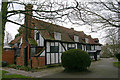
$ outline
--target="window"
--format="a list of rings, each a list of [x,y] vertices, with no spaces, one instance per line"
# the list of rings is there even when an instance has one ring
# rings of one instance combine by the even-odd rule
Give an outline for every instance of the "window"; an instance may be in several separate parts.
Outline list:
[[[40,32],[36,33],[36,40],[39,40],[39,33]]]
[[[97,55],[100,55],[100,52],[97,52]]]
[[[77,48],[79,49],[82,49],[82,44],[77,44]]]
[[[18,48],[20,46],[20,42],[18,42],[17,44]]]
[[[87,45],[87,50],[91,50],[91,45]]]
[[[32,58],[36,53],[36,48],[31,48],[31,51],[30,51]]]
[[[57,32],[54,32],[54,38],[57,40],[61,40],[61,33]]]
[[[74,36],[74,40],[75,42],[79,42],[79,37],[78,36]]]
[[[94,47],[94,45],[91,45],[91,50],[95,50]]]
[[[73,49],[75,49],[75,47],[68,47],[68,50]]]
[[[50,52],[53,53],[58,53],[59,51],[59,47],[57,46],[50,46]]]
[[[16,52],[15,53],[17,57],[20,57],[20,48],[16,48]]]

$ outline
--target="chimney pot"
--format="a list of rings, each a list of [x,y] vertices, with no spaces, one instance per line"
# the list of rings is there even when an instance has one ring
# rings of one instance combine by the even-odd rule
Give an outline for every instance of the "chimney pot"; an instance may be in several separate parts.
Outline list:
[[[74,28],[70,28],[73,30],[74,30]]]

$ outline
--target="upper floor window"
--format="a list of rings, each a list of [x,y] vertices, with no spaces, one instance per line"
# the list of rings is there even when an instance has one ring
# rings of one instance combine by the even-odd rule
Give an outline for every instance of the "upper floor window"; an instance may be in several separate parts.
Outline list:
[[[75,47],[68,47],[68,50],[73,49],[75,49]]]
[[[61,40],[61,33],[57,32],[54,32],[54,36],[55,40]]]
[[[74,40],[75,42],[79,42],[79,37],[75,35],[74,36]]]
[[[37,32],[36,35],[36,40],[39,40],[39,32]]]
[[[85,42],[88,43],[89,43],[88,40],[88,38],[85,38]]]

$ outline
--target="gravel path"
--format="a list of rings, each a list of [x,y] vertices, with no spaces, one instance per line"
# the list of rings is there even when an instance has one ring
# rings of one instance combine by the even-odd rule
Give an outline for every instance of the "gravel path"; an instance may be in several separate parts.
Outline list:
[[[113,66],[113,62],[118,61],[112,58],[103,58],[99,61],[93,62],[92,63],[89,69],[89,72],[75,72],[69,73],[63,72],[64,68],[63,67],[51,68],[43,70],[39,72],[27,72],[22,70],[18,70],[11,68],[3,67],[5,68],[0,68],[1,69],[9,72],[13,74],[18,74],[22,75],[27,76],[38,78],[118,78],[118,68],[117,68]]]

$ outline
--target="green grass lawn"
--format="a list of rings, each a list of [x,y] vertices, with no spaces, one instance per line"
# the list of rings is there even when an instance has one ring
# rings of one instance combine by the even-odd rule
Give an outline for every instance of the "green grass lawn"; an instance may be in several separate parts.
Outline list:
[[[2,70],[2,78],[32,78],[30,77],[24,76],[15,74],[5,75],[6,73],[10,73],[9,72]],[[1,73],[1,69],[0,71]]]
[[[115,67],[116,67],[120,68],[120,60],[119,62],[115,62],[113,63]]]

